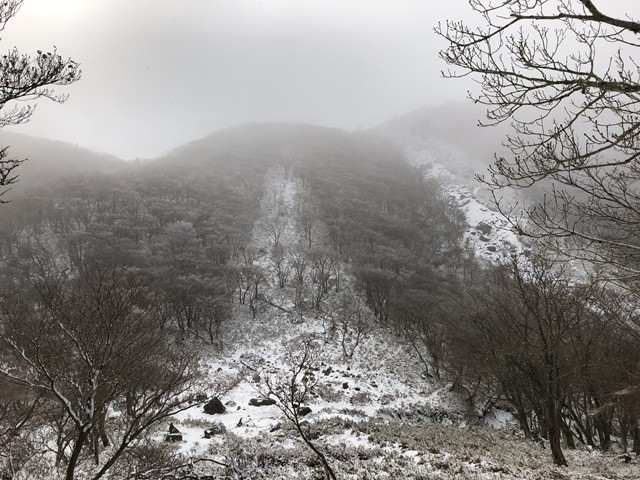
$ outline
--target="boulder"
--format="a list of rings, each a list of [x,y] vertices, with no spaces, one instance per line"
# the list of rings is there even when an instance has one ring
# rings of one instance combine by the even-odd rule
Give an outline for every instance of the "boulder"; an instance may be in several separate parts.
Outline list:
[[[182,441],[183,438],[181,432],[172,424],[174,423],[170,423],[169,429],[169,433],[166,434],[164,438],[166,442],[178,442]]]
[[[273,433],[281,429],[281,426],[278,422],[278,424],[276,424],[269,429],[269,433]]]
[[[492,226],[484,222],[481,222],[476,225],[476,229],[480,231],[483,235],[487,235],[491,233],[492,229]]]
[[[297,414],[300,416],[305,416],[311,413],[312,411],[310,407],[306,406],[305,407],[301,407],[297,409]]]
[[[217,414],[222,414],[226,412],[226,407],[222,403],[219,398],[215,397],[204,405],[204,413],[212,415]]]
[[[251,398],[249,402],[250,407],[251,406],[257,406],[255,407],[264,406],[274,405],[277,403],[274,399],[268,398]]]
[[[218,423],[213,425],[209,428],[205,430],[204,431],[204,438],[208,439],[211,438],[216,435],[224,434],[226,432],[226,428],[223,423]]]

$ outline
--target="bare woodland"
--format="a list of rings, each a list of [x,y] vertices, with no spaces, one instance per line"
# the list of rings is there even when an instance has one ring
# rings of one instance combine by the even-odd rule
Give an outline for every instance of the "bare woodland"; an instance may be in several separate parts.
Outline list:
[[[194,465],[208,465],[209,478],[261,478],[296,460],[328,480],[344,477],[357,464],[366,473],[385,450],[341,452],[310,431],[349,430],[385,444],[409,445],[439,455],[430,435],[447,445],[504,435],[473,430],[495,411],[508,408],[527,449],[547,444],[555,467],[569,466],[569,449],[640,454],[640,357],[637,308],[640,265],[639,69],[633,58],[640,43],[640,23],[624,15],[604,14],[605,3],[589,0],[469,0],[482,27],[451,21],[435,29],[449,44],[440,56],[449,65],[445,77],[474,77],[480,88],[469,96],[487,109],[486,126],[509,123],[508,155],[498,156],[478,181],[490,188],[496,207],[523,240],[522,250],[505,248],[497,263],[482,262],[463,241],[466,226],[463,214],[438,183],[407,162],[397,145],[373,131],[353,133],[308,126],[253,125],[219,132],[155,160],[112,175],[69,176],[28,189],[0,207],[0,478],[100,479],[193,478]],[[308,423],[300,409],[313,399],[339,395],[323,387],[323,348],[336,347],[343,365],[350,365],[387,334],[415,359],[421,382],[455,394],[466,405],[464,441],[450,440],[451,429],[410,419],[401,421],[347,420],[344,413]],[[226,393],[242,381],[250,381],[260,395],[273,400],[304,449],[272,452],[228,433],[218,451],[192,459],[161,440],[158,431],[176,415]],[[0,127],[25,122],[34,110],[11,102],[43,98],[63,102],[67,97],[53,90],[80,79],[78,65],[54,52],[30,57],[13,50],[0,59]],[[276,315],[287,318],[292,333],[298,324],[318,322],[323,327],[288,350],[283,366],[246,367],[222,389],[206,362],[233,352],[233,342],[261,340],[242,337]],[[22,160],[13,159],[6,147],[0,150],[0,197],[16,182]],[[0,5],[0,29],[20,10],[21,0]],[[399,458],[395,479],[418,465]],[[524,191],[521,204],[511,202],[513,189]],[[366,402],[369,395],[362,392],[351,397]],[[508,465],[493,471],[508,474]]]

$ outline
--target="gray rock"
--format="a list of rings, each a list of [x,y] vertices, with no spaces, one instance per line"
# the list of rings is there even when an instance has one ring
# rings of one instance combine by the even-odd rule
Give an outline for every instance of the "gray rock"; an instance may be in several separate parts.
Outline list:
[[[264,406],[274,405],[277,403],[276,400],[269,398],[251,398],[249,402],[250,407],[251,406],[257,406],[255,407]]]

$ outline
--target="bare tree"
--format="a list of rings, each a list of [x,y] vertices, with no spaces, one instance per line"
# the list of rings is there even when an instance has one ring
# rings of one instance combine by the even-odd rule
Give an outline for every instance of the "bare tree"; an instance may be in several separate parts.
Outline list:
[[[318,215],[312,207],[306,206],[301,209],[298,216],[298,222],[299,228],[301,232],[307,243],[307,247],[311,249],[313,237],[317,229]]]
[[[640,68],[635,60],[639,47],[640,23],[622,12],[612,16],[603,12],[606,2],[598,0],[511,0],[498,3],[488,0],[470,0],[471,7],[482,16],[483,27],[473,28],[457,21],[436,27],[436,31],[450,43],[440,55],[452,68],[444,76],[457,77],[476,75],[482,88],[479,94],[470,94],[473,101],[488,106],[486,125],[510,121],[513,133],[504,142],[514,156],[497,158],[486,177],[479,178],[492,187],[497,205],[508,216],[519,233],[537,237],[561,239],[557,246],[566,254],[606,267],[598,274],[628,281],[638,279],[640,272],[639,188],[640,172]],[[535,185],[546,187],[546,195],[532,206],[522,208],[501,200],[500,188],[530,188]]]
[[[20,107],[14,105],[16,101],[31,101],[40,98],[45,98],[61,103],[67,99],[66,95],[56,94],[51,86],[55,85],[62,86],[71,84],[80,78],[80,71],[77,63],[69,59],[63,59],[54,48],[52,52],[46,52],[38,51],[35,57],[22,54],[15,47],[0,57],[0,128],[5,126],[21,124],[29,120],[35,108],[32,104]],[[7,146],[0,150],[0,187],[5,187],[14,184],[19,177],[13,172],[25,160],[8,157]],[[10,0],[0,3],[0,31],[4,30],[7,24],[18,12],[24,0]],[[0,190],[0,197],[7,193],[8,189]],[[0,203],[6,203],[5,200],[0,199]]]
[[[278,284],[280,288],[284,288],[291,272],[292,268],[288,261],[287,250],[281,245],[273,247],[271,251],[270,263],[276,271],[276,275],[278,279]]]
[[[267,234],[272,241],[274,247],[279,246],[281,237],[285,231],[288,223],[287,218],[288,217],[278,215],[268,218],[264,222],[261,227],[264,233]]]
[[[105,414],[108,407],[118,411],[119,416],[110,433],[113,445],[103,457],[98,453],[97,442],[93,446],[95,464],[90,478],[99,479],[113,466],[129,447],[154,424],[190,406],[197,395],[197,359],[193,352],[173,340],[168,331],[153,314],[145,297],[148,281],[143,277],[125,268],[107,266],[95,268],[76,281],[67,280],[64,275],[49,275],[36,283],[35,299],[18,295],[3,298],[1,317],[3,328],[0,341],[6,352],[0,370],[2,376],[37,393],[45,395],[61,408],[73,427],[73,433],[69,442],[70,456],[66,459],[65,479],[72,480],[79,465],[85,461],[83,454],[91,445],[92,438],[106,438]]]
[[[332,325],[331,330],[338,333],[344,356],[349,359],[353,358],[355,351],[360,344],[371,334],[375,327],[373,319],[369,318],[368,310],[361,299],[351,294],[343,294],[337,312],[337,318],[334,319],[335,325]]]
[[[288,260],[293,272],[292,281],[295,291],[295,304],[298,309],[304,308],[304,300],[306,287],[305,276],[308,264],[306,252],[301,249],[297,249],[290,252]]]
[[[264,375],[260,393],[267,397],[274,396],[277,400],[277,405],[288,420],[292,422],[301,438],[322,464],[327,480],[336,480],[336,476],[326,457],[311,440],[302,422],[301,406],[307,401],[312,391],[321,379],[316,374],[319,351],[316,343],[311,339],[303,339],[297,349],[288,352],[286,366],[283,370],[268,372]]]

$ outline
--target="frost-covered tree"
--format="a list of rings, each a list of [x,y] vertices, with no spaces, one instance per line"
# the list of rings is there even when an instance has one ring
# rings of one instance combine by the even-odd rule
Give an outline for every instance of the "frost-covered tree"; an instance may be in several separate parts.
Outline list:
[[[34,279],[33,291],[5,292],[0,307],[2,330],[0,334],[1,359],[0,375],[9,381],[24,387],[37,396],[43,396],[68,420],[69,426],[64,432],[66,436],[60,467],[65,480],[73,480],[79,467],[91,472],[89,477],[95,480],[102,477],[128,450],[140,440],[152,425],[190,406],[197,395],[197,357],[193,351],[175,340],[172,334],[154,313],[147,298],[148,281],[144,276],[125,268],[107,265],[82,274],[79,279],[69,279],[50,270],[46,277]],[[116,421],[107,419],[107,411],[117,412]],[[93,452],[93,467],[87,452]],[[107,448],[100,450],[98,440]]]

